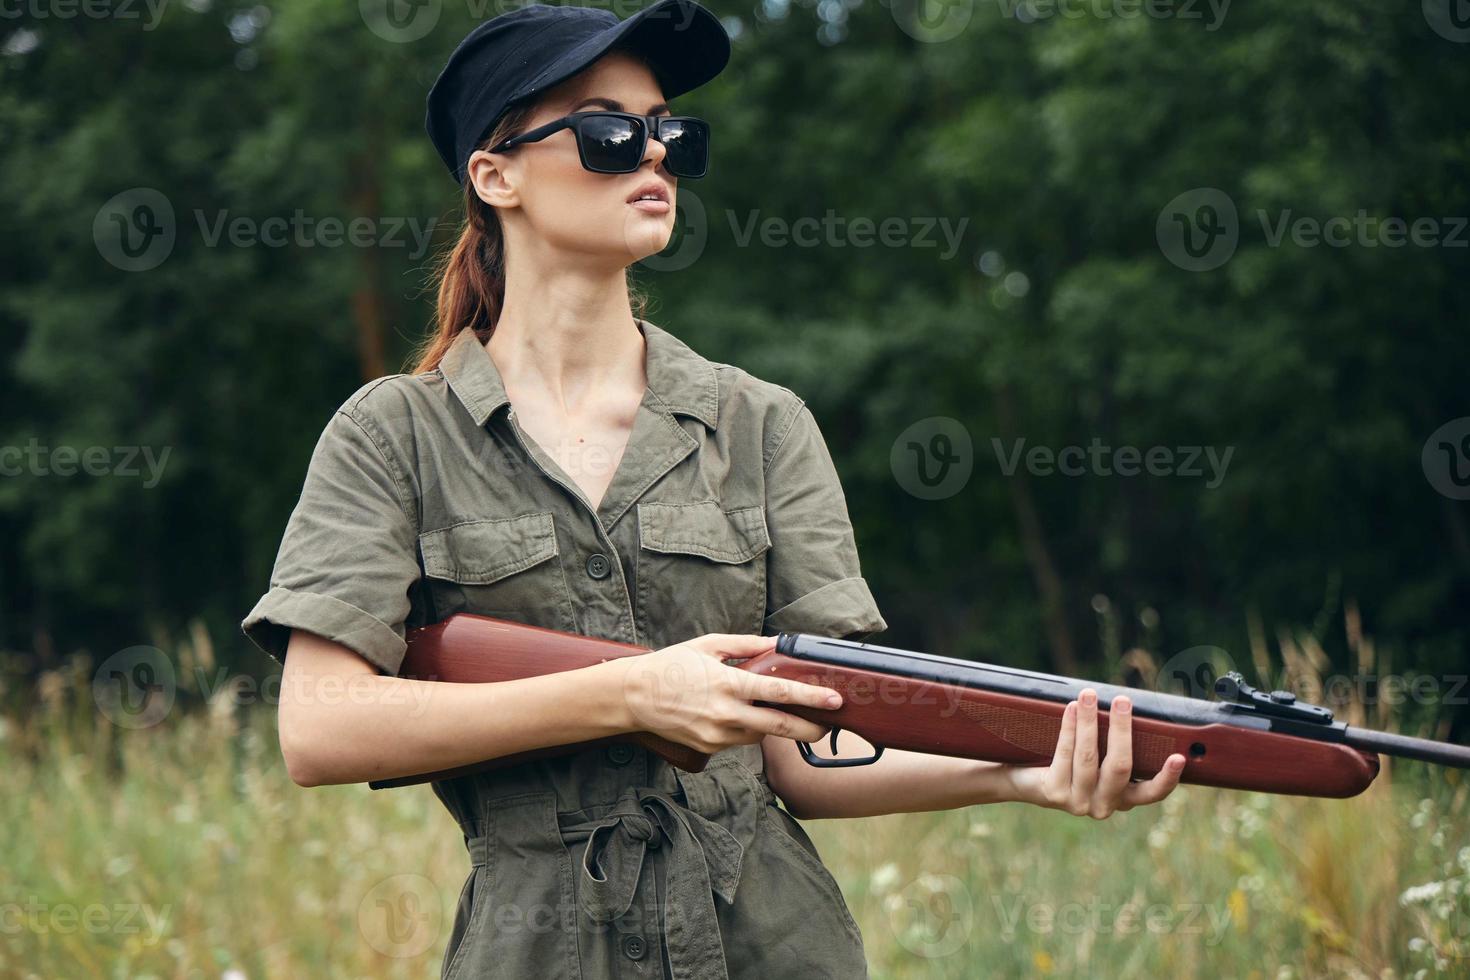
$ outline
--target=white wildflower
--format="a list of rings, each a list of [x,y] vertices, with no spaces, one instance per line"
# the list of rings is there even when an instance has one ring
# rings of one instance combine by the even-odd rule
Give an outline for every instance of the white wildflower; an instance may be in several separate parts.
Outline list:
[[[870,887],[874,892],[883,893],[887,891],[899,880],[899,869],[897,864],[891,862],[883,865],[873,872],[870,881]]]
[[[1405,905],[1428,901],[1439,897],[1443,892],[1445,884],[1442,880],[1409,887],[1399,897],[1400,905]]]

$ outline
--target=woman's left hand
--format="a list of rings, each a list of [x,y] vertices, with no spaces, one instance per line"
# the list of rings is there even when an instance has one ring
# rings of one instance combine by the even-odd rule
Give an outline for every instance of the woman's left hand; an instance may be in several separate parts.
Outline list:
[[[1122,694],[1114,698],[1110,707],[1107,756],[1099,763],[1096,691],[1087,687],[1079,700],[1067,704],[1053,760],[1049,766],[1007,766],[1019,800],[1047,808],[1066,810],[1074,815],[1105,819],[1114,812],[1163,800],[1177,786],[1186,761],[1182,754],[1171,754],[1157,774],[1144,782],[1130,782],[1132,769],[1131,700]]]

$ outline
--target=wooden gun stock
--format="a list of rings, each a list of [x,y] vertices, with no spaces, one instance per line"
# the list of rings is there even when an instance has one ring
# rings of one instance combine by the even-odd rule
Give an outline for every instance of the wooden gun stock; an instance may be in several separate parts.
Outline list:
[[[435,624],[411,630],[406,637],[408,648],[398,676],[428,681],[474,683],[506,681],[591,666],[618,657],[639,655],[650,652],[648,648],[461,612]],[[625,735],[524,751],[445,770],[371,781],[369,785],[375,789],[399,787],[488,771],[532,759],[569,754],[588,747],[622,741],[641,745],[685,771],[700,772],[708,762],[709,755],[645,731]]]

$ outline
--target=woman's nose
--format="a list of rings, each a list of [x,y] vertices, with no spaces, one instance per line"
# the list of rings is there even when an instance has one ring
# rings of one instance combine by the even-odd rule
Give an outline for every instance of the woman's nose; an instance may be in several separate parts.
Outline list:
[[[643,157],[643,162],[651,161],[656,169],[663,162],[667,155],[667,151],[662,142],[650,134]]]

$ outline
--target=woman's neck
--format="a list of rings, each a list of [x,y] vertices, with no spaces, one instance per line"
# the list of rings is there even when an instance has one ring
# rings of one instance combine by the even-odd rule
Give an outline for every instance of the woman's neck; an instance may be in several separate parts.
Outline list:
[[[631,312],[625,288],[618,300],[594,305],[548,302],[534,305],[517,301],[507,291],[507,300],[486,348],[498,368],[512,403],[528,399],[558,408],[569,417],[597,410],[608,401],[621,402],[628,393],[641,393],[646,385],[646,350],[644,338]]]

